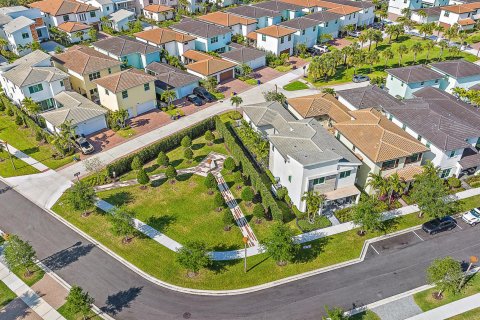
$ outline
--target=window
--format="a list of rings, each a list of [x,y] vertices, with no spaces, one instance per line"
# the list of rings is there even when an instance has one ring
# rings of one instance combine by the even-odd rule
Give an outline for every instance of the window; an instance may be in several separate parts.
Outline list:
[[[60,86],[63,87],[64,87],[64,82],[62,79],[60,82]]]
[[[347,171],[345,171],[340,173],[340,175],[339,179],[342,179],[350,176],[351,174],[351,170]]]
[[[95,16],[96,18],[96,14],[95,11],[90,11],[90,17],[94,18]]]
[[[69,15],[65,15],[64,14],[63,19],[65,22],[68,21],[69,21]]]
[[[328,24],[330,23],[326,22],[325,25],[325,27],[328,27]]]
[[[122,91],[122,98],[124,99],[128,98],[128,91]]]
[[[450,158],[454,157],[456,152],[454,151],[456,150],[452,151],[449,153],[449,158]]]
[[[111,74],[112,72],[111,68],[108,68],[108,73]]]
[[[43,89],[43,88],[42,84],[38,84],[36,85],[30,86],[29,89],[30,94],[31,94],[42,91]]]
[[[354,19],[356,17],[356,13],[354,13],[353,16]]]
[[[90,95],[96,95],[94,94],[98,93],[98,89],[96,88],[94,89],[92,89],[88,92],[90,92]]]
[[[398,166],[398,159],[394,160],[392,160],[386,161],[382,163],[382,170],[387,170],[395,168]]]
[[[316,30],[316,26],[313,26],[313,32],[317,31]]]
[[[291,35],[288,36],[288,41],[291,41]]]
[[[284,37],[282,37],[279,39],[282,41],[280,41],[282,45],[284,42]]]
[[[85,21],[86,19],[86,15],[84,13],[80,13],[82,14],[79,14],[79,20],[81,21]]]
[[[403,81],[402,83],[401,81],[401,87],[405,86],[404,85]]]
[[[431,144],[429,141],[427,141],[426,146],[428,148],[430,148]]]
[[[440,81],[437,79],[436,78],[435,83],[438,83]]]
[[[110,9],[110,7],[108,5],[106,8],[106,11],[109,11]]]
[[[406,157],[405,164],[408,164],[420,161],[422,156],[422,154],[420,153],[416,153],[418,154],[414,154],[408,157]]]
[[[444,14],[445,17],[449,17],[449,12],[447,11],[445,11]]]
[[[292,177],[290,174],[288,177],[288,181],[291,182],[292,182]]]
[[[338,24],[338,19],[336,19],[335,22],[335,24]]]
[[[305,30],[302,30],[302,35],[305,35]]]
[[[422,140],[422,136],[420,135],[418,135],[417,138],[418,141],[421,141]]]
[[[393,80],[393,76],[391,76],[390,79]]]
[[[212,43],[217,43],[218,41],[218,36],[213,37],[211,39],[211,43],[214,44]]]
[[[444,169],[441,173],[440,177],[443,178],[445,178],[449,176],[451,171],[451,168],[447,168],[449,169]]]
[[[393,119],[393,115],[390,114],[388,117],[388,119],[392,121]]]
[[[150,85],[151,84],[147,83],[145,84],[144,85],[144,91],[149,91],[150,89]]]
[[[422,87],[424,85],[424,81],[422,81],[421,84]]]
[[[96,72],[89,74],[89,79],[90,81],[100,78],[100,72]]]
[[[341,134],[338,132],[337,131],[336,137],[339,141],[340,140]]]
[[[262,34],[262,41],[266,41],[266,35]]]
[[[403,130],[406,130],[407,127],[406,124],[403,124],[402,127]]]
[[[317,178],[313,179],[313,180],[312,184],[315,185],[313,186],[325,183],[325,177],[320,177],[322,178]]]
[[[43,35],[42,32],[42,30],[41,29],[37,29],[37,34],[40,39]]]
[[[406,4],[407,2],[407,0],[402,1]]]
[[[105,94],[108,95],[109,95],[109,91],[106,89],[105,90]]]
[[[29,38],[29,34],[27,33],[22,33],[22,38],[24,39],[28,39]]]

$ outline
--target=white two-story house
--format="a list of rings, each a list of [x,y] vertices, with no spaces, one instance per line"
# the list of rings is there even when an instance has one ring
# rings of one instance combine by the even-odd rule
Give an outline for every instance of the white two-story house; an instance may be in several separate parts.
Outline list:
[[[282,26],[274,25],[265,28],[259,29],[249,34],[247,38],[254,41],[256,47],[263,50],[271,52],[277,55],[284,53],[291,55],[293,54],[294,42],[294,38],[293,36],[297,31],[294,29],[284,27]]]
[[[445,6],[441,8],[441,12],[439,18],[439,24],[447,28],[457,24],[459,25],[461,30],[466,30],[473,29],[475,25],[475,21],[478,19],[478,15],[480,8],[480,2],[473,2],[473,3]]]
[[[394,97],[407,99],[412,97],[415,91],[419,90],[425,87],[434,87],[439,88],[444,78],[444,74],[431,69],[424,65],[412,65],[412,66],[390,69],[386,69],[387,75],[386,83],[385,87],[389,93]]]
[[[162,49],[166,51],[169,55],[178,57],[180,58],[186,51],[195,49],[195,37],[169,29],[165,28],[155,28],[136,33],[134,35],[136,39],[149,45],[157,47]]]
[[[313,47],[317,43],[318,35],[319,21],[310,19],[307,17],[300,17],[280,23],[279,26],[289,28],[294,30],[293,39],[294,39],[293,44],[294,48],[299,44],[305,44],[309,48]]]

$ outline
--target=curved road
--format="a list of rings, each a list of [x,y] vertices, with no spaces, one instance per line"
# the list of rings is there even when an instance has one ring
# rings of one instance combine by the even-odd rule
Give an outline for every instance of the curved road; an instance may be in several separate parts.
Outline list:
[[[424,284],[425,270],[431,260],[439,256],[450,255],[463,261],[473,254],[480,255],[479,229],[468,227],[432,237],[417,232],[425,241],[411,233],[375,245],[378,253],[370,249],[364,262],[272,288],[245,295],[220,297],[200,296],[177,293],[151,283],[138,275],[64,225],[49,214],[13,190],[0,192],[0,230],[17,234],[31,242],[43,262],[70,284],[78,284],[93,295],[96,304],[117,319],[163,320],[176,319],[320,319],[325,305],[340,306],[347,309],[376,301],[414,288]],[[0,182],[0,189],[6,188],[5,184]]]

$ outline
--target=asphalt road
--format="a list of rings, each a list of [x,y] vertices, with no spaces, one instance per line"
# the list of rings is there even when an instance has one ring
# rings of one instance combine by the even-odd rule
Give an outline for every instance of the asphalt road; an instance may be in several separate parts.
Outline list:
[[[428,236],[420,230],[376,243],[368,251],[365,262],[250,294],[225,297],[213,297],[182,294],[168,290],[153,284],[139,276],[93,245],[40,208],[13,190],[0,192],[0,229],[6,232],[17,234],[31,242],[43,262],[69,283],[79,285],[92,294],[96,304],[117,319],[138,319],[147,320],[186,319],[320,319],[325,305],[349,308],[366,304],[403,292],[425,284],[425,269],[434,258],[449,255],[460,260],[467,260],[470,255],[480,255],[480,226],[472,228],[460,223],[454,230],[433,236]],[[0,181],[0,189],[7,187]]]

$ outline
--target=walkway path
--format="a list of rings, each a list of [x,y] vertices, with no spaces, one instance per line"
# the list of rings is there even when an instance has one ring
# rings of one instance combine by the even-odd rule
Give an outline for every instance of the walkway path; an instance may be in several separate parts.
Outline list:
[[[19,150],[12,146],[12,145],[8,144],[6,148],[10,154],[30,165],[41,172],[47,171],[51,169],[42,163],[37,160],[34,159],[23,152]],[[5,147],[5,142],[1,140],[0,139],[0,143],[2,143]]]
[[[411,317],[407,320],[432,320],[430,319],[440,320],[447,319],[459,314],[461,314],[476,308],[480,308],[480,293],[473,295],[456,301],[445,305]]]

